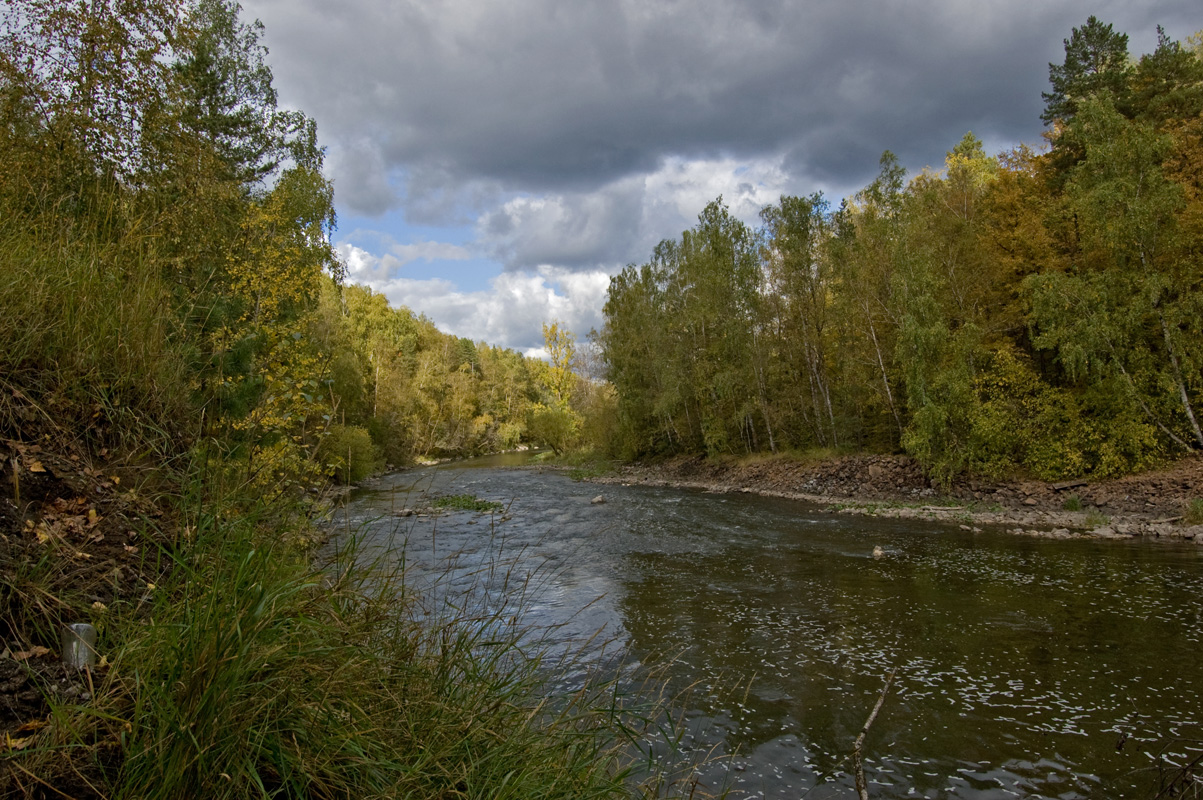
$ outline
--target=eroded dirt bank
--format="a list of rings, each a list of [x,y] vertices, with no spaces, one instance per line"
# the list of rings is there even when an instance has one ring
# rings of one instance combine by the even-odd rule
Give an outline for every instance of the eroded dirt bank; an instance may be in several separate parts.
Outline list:
[[[1192,457],[1160,470],[1110,480],[1059,482],[1021,481],[992,483],[966,479],[957,482],[947,493],[936,489],[910,457],[858,455],[811,461],[770,458],[752,461],[717,461],[699,457],[681,457],[654,464],[623,465],[615,473],[592,479],[599,483],[660,485],[720,492],[743,492],[809,501],[838,512],[954,521],[969,529],[984,525],[1001,526],[1013,532],[1041,536],[1116,538],[1142,537],[1203,543],[1203,525],[1192,523],[1185,511],[1192,500],[1203,497],[1203,458]]]

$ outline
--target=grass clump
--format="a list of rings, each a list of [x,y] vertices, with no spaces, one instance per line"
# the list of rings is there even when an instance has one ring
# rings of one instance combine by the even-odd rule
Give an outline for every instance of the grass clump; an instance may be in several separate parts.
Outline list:
[[[1096,508],[1092,508],[1085,514],[1084,523],[1088,528],[1097,528],[1105,526],[1110,523],[1110,518]]]
[[[1189,501],[1184,511],[1184,520],[1187,525],[1203,525],[1203,498],[1194,498]]]
[[[442,496],[434,499],[431,504],[433,508],[486,513],[503,510],[504,506],[501,502],[483,500],[468,494]]]
[[[1082,510],[1083,506],[1080,498],[1077,494],[1072,494],[1067,496],[1062,505],[1063,510],[1070,512],[1077,512]]]

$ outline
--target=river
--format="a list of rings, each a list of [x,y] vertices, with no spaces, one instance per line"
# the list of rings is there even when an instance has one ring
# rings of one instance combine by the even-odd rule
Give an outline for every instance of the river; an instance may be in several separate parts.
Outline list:
[[[413,580],[451,602],[466,593],[515,611],[554,648],[584,646],[584,659],[604,669],[667,661],[674,688],[695,687],[688,695],[686,748],[730,756],[701,769],[705,786],[730,786],[733,798],[854,798],[849,753],[891,670],[897,675],[865,743],[865,769],[872,798],[1142,798],[1156,792],[1159,760],[1183,761],[1203,748],[1203,632],[1203,547],[1126,541],[1052,540],[961,530],[954,525],[833,514],[796,501],[635,486],[600,486],[574,482],[558,471],[508,468],[522,460],[511,455],[396,473],[354,494],[336,525],[359,534],[371,553],[405,559]],[[394,512],[448,494],[469,494],[504,504],[503,512],[399,518]]]

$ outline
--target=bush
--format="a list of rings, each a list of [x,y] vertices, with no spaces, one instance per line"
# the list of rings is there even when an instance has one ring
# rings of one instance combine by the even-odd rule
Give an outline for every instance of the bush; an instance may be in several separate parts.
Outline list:
[[[577,423],[572,412],[564,409],[542,407],[532,413],[527,433],[537,443],[551,448],[556,455],[562,454],[571,446],[575,436]]]
[[[1102,478],[1133,472],[1152,466],[1163,455],[1157,431],[1142,419],[1123,386],[1101,383],[1079,393],[1046,384],[1024,357],[1008,347],[994,353],[990,367],[974,382],[979,401],[973,410],[969,465],[972,470],[995,479],[1023,472],[1044,480],[1083,476]]]
[[[1193,498],[1187,505],[1184,511],[1184,521],[1189,525],[1203,525],[1203,498]]]
[[[365,428],[354,426],[332,425],[320,444],[318,454],[320,460],[327,468],[334,479],[345,485],[358,483],[384,468],[384,462],[369,433]]]

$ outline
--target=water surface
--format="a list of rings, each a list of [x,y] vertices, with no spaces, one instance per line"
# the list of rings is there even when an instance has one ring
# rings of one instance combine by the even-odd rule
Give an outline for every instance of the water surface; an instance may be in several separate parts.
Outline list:
[[[691,686],[687,747],[732,755],[703,769],[705,785],[733,787],[732,797],[854,798],[848,754],[889,673],[896,670],[895,682],[866,741],[866,770],[873,798],[1150,797],[1156,787],[1158,758],[1181,759],[1203,747],[1200,628],[1203,616],[1203,547],[1139,542],[1043,540],[996,532],[968,533],[950,525],[831,514],[803,503],[751,496],[575,483],[560,472],[503,468],[523,460],[513,456],[393,474],[354,496],[339,526],[360,531],[377,552],[404,559],[417,583],[426,575],[448,603],[460,592],[483,592],[489,603],[523,609],[524,621],[566,648],[587,640],[596,663],[608,668],[621,651],[632,662],[672,659],[670,673],[676,688]],[[427,505],[431,496],[466,493],[504,504],[505,511],[487,515],[460,513],[431,518],[393,516],[401,508]]]

